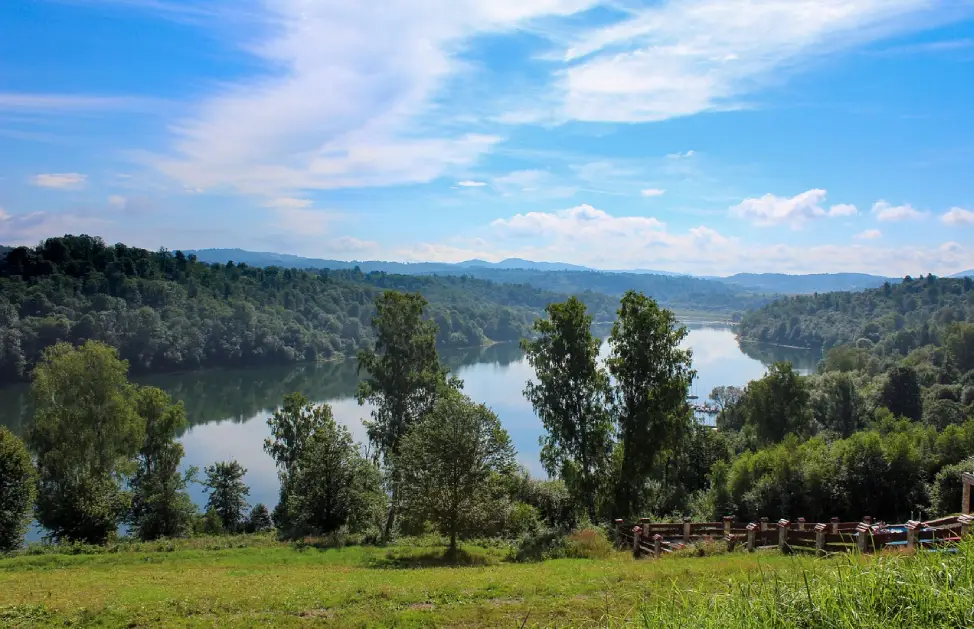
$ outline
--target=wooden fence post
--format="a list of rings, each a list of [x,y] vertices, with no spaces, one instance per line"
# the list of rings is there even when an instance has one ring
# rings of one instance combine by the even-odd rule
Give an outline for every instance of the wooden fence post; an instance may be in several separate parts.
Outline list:
[[[863,516],[862,521],[863,522],[871,526],[873,524],[873,520],[871,516],[865,515],[867,516]]]
[[[683,540],[684,544],[689,544],[690,540],[691,532],[691,519],[685,516],[683,524]]]
[[[797,530],[800,531],[804,531],[805,529],[806,520],[803,516],[797,519],[798,526]]]
[[[907,522],[906,526],[907,532],[907,551],[914,551],[917,546],[918,530],[923,526],[921,522],[912,520]]]
[[[790,527],[790,522],[784,518],[778,521],[778,542],[779,550],[786,553],[787,547],[788,532]]]
[[[758,524],[752,522],[748,524],[747,529],[747,548],[748,552],[753,552],[756,550],[755,541]]]
[[[871,525],[865,522],[860,522],[857,528],[857,545],[860,552],[864,554],[869,551],[869,544],[872,529]]]
[[[653,536],[654,548],[654,553],[656,558],[659,559],[662,553],[662,542],[663,538],[661,534],[657,534]]]
[[[623,519],[614,519],[615,528],[614,526],[615,543],[617,547],[621,546],[623,541],[622,534],[622,530]]]
[[[766,517],[762,517],[760,520],[760,529],[763,533],[764,532],[768,530],[768,525],[769,519]]]
[[[815,525],[816,539],[816,551],[820,554],[825,554],[826,532],[828,526],[824,523],[820,523]]]
[[[967,537],[971,533],[972,523],[974,523],[974,516],[968,515],[961,515],[958,519],[960,523],[960,538]]]
[[[632,531],[633,535],[633,556],[638,559],[640,555],[640,543],[641,527],[637,525],[633,527]]]
[[[830,521],[832,529],[832,534],[839,534],[839,523],[840,521],[838,517],[832,517]]]
[[[734,520],[734,516],[730,515],[723,516],[724,531],[725,535],[730,535],[731,533],[732,524]]]

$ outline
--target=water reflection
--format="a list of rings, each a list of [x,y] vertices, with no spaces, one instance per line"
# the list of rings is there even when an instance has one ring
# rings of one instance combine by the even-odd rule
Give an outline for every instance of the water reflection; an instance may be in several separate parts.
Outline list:
[[[296,391],[317,402],[330,403],[337,420],[347,425],[358,440],[365,441],[362,419],[368,417],[370,408],[359,406],[354,398],[359,379],[354,359],[339,363],[245,370],[210,371],[141,378],[142,383],[160,387],[185,404],[190,426],[181,437],[186,451],[184,465],[206,466],[218,460],[237,459],[248,469],[246,481],[251,486],[251,502],[263,502],[272,507],[277,498],[277,479],[272,460],[263,451],[263,439],[268,435],[266,419],[277,408],[286,394]],[[521,461],[536,475],[543,475],[539,460],[541,425],[522,393],[526,381],[534,374],[516,343],[443,352],[442,359],[464,382],[466,394],[494,409],[511,435]],[[704,399],[715,385],[742,385],[765,374],[767,365],[778,360],[790,360],[803,373],[814,371],[817,358],[812,352],[750,343],[739,345],[730,327],[699,323],[687,325],[691,330],[685,344],[693,349],[693,362],[698,375],[691,392]],[[21,435],[27,427],[31,412],[26,386],[0,389],[0,422]],[[201,504],[204,498],[199,487],[193,487],[194,496]]]

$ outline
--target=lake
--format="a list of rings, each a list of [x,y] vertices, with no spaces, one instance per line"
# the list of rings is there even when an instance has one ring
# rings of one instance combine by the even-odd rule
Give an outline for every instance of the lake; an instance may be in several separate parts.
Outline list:
[[[205,466],[221,460],[236,459],[246,467],[251,503],[262,502],[273,509],[278,493],[278,480],[272,459],[263,452],[263,440],[269,434],[266,421],[287,394],[297,390],[313,401],[330,404],[337,420],[347,425],[359,442],[366,439],[362,419],[369,416],[369,408],[359,406],[353,397],[359,380],[354,359],[339,363],[243,370],[211,371],[139,378],[139,382],[160,387],[185,404],[190,426],[181,437],[186,453],[183,466]],[[522,394],[526,381],[535,375],[517,344],[499,344],[487,347],[440,352],[442,360],[464,381],[465,392],[476,401],[485,403],[497,413],[517,448],[519,460],[535,475],[545,476],[539,461],[541,424]],[[771,362],[789,359],[802,374],[814,371],[818,357],[812,351],[754,344],[740,345],[730,327],[704,323],[687,323],[690,333],[684,344],[693,349],[693,365],[698,373],[691,392],[704,400],[715,385],[742,385],[763,375]],[[22,435],[30,419],[29,397],[25,385],[0,389],[0,423]],[[192,494],[199,505],[206,501],[200,486],[193,485]]]

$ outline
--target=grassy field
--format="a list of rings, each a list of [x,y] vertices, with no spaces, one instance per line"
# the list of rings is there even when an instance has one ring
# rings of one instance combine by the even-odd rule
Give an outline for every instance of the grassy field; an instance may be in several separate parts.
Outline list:
[[[504,550],[467,547],[467,566],[441,566],[442,548],[412,547],[322,549],[281,544],[264,536],[139,545],[94,555],[44,554],[0,559],[0,627],[158,627],[293,627],[316,626],[357,627],[537,627],[560,626],[583,627],[659,626],[688,627],[866,627],[878,621],[889,627],[960,627],[974,624],[974,553],[968,545],[961,553],[914,558],[820,558],[744,553],[634,561],[627,553],[615,553],[603,560],[562,559],[536,563],[504,562]]]

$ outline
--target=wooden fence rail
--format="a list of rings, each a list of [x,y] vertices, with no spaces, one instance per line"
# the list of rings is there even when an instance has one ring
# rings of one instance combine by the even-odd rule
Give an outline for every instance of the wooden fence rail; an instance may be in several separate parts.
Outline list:
[[[622,520],[615,520],[615,540],[617,545],[632,549],[635,556],[648,555],[658,557],[691,544],[707,541],[724,541],[732,551],[738,544],[745,544],[748,551],[775,548],[783,552],[810,552],[820,554],[856,551],[866,553],[898,548],[911,551],[921,548],[933,548],[955,543],[973,532],[974,515],[958,515],[925,522],[912,521],[902,524],[873,523],[872,518],[866,516],[859,522],[842,522],[835,518],[827,523],[807,523],[803,517],[794,522],[784,519],[771,524],[767,518],[747,524],[735,521],[734,516],[728,516],[719,522],[693,522],[688,519],[681,523],[654,523],[645,518],[635,523],[627,523]]]

